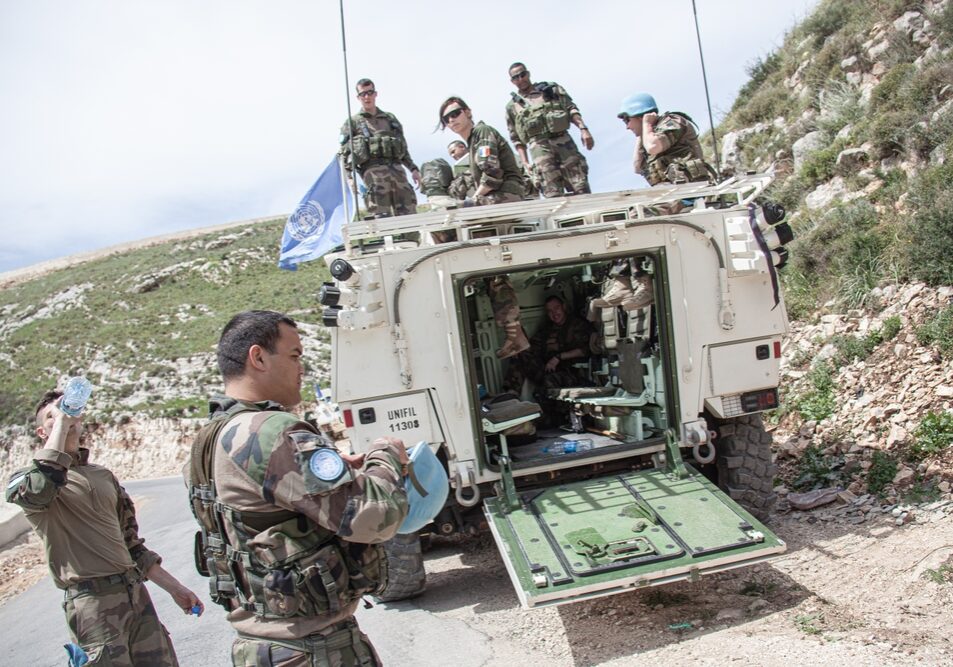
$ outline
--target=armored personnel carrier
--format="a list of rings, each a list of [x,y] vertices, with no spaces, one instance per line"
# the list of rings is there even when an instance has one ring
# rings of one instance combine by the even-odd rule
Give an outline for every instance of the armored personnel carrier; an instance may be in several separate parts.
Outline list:
[[[745,175],[716,185],[692,184],[425,213],[349,224],[345,250],[325,257],[335,280],[321,289],[325,323],[332,331],[332,386],[356,452],[382,434],[398,436],[409,444],[426,440],[446,467],[451,486],[448,503],[429,529],[444,535],[490,527],[522,604],[528,607],[568,602],[688,578],[758,562],[784,551],[786,546],[760,522],[772,508],[774,464],[760,412],[777,407],[781,340],[789,327],[775,272],[791,234],[780,208],[761,201],[770,175]],[[556,295],[570,317],[589,318],[590,348],[570,363],[572,386],[508,382],[521,355],[499,358],[505,334],[495,321],[487,284],[505,278],[518,296],[521,325],[530,339],[547,323],[545,304]],[[384,600],[419,593],[424,577],[417,536],[403,537],[390,544],[391,583]],[[641,307],[592,306],[621,275],[652,291]]]

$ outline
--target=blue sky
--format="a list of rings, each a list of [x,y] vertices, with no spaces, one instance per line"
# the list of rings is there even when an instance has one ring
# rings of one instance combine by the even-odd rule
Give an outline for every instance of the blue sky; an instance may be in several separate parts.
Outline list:
[[[290,212],[337,149],[338,131],[347,113],[337,1],[165,0],[0,0],[0,225],[6,242],[0,246],[0,272],[53,258],[176,231]],[[404,124],[412,156],[418,163],[444,155],[451,133],[434,132],[439,102],[453,93],[465,98],[478,119],[504,130],[503,109],[511,90],[506,67],[516,59],[525,62],[536,80],[558,81],[574,96],[597,143],[588,155],[592,188],[600,192],[635,186],[631,167],[632,137],[615,117],[622,97],[641,90],[654,94],[662,110],[686,111],[706,130],[707,117],[690,0],[597,0],[581,3],[344,0],[350,82],[366,75],[377,82],[379,107],[395,113]],[[785,33],[815,5],[817,0],[696,0],[716,121],[728,109],[746,78],[745,66],[779,46]]]

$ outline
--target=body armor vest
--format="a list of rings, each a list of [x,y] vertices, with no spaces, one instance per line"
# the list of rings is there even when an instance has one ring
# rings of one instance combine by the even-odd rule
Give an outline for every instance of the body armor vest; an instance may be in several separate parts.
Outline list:
[[[566,109],[561,104],[552,84],[540,83],[535,86],[542,92],[543,102],[538,104],[530,104],[526,99],[512,92],[513,103],[516,111],[515,120],[518,135],[527,142],[555,137],[568,131],[570,123],[570,116]]]
[[[230,420],[238,414],[260,410],[238,402],[220,411],[199,431],[192,445],[189,492],[193,512],[201,527],[195,537],[195,565],[200,574],[209,577],[211,599],[229,611],[241,608],[263,619],[278,619],[334,613],[352,601],[381,588],[387,560],[379,546],[346,542],[301,514],[284,510],[272,512],[242,512],[220,503],[212,477],[214,453],[219,435]]]
[[[353,136],[351,150],[354,162],[354,166],[358,168],[372,161],[391,162],[399,162],[408,154],[407,145],[400,124],[392,114],[384,112],[390,122],[390,129],[375,131],[371,128],[366,119],[362,118],[358,121],[350,120]]]
[[[697,139],[697,132],[691,133],[684,131],[669,149],[658,155],[649,155],[643,150],[643,159],[646,164],[646,177],[652,187],[662,182],[681,183],[711,180],[715,175],[714,169],[702,158],[702,151]],[[694,126],[694,122],[688,115],[678,112],[670,112],[659,117],[657,125],[663,123],[668,117],[678,117]]]

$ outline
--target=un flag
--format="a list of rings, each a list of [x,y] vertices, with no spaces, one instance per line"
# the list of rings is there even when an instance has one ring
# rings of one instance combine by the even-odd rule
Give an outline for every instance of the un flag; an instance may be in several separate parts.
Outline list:
[[[346,222],[342,176],[337,157],[334,157],[288,219],[282,238],[278,267],[294,271],[299,263],[318,259],[335,247],[343,243],[342,229]],[[348,191],[348,210],[354,211],[353,198]]]

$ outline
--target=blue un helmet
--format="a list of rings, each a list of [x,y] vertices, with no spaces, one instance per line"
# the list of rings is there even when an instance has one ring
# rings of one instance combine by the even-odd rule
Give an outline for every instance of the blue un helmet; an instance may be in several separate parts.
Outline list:
[[[636,93],[624,99],[617,117],[621,118],[639,116],[652,112],[658,112],[658,108],[655,99],[650,95],[646,93]]]
[[[401,534],[414,533],[432,521],[444,506],[449,492],[449,481],[445,469],[426,442],[421,441],[408,451],[408,474],[404,481],[409,506],[408,513],[397,532]]]

